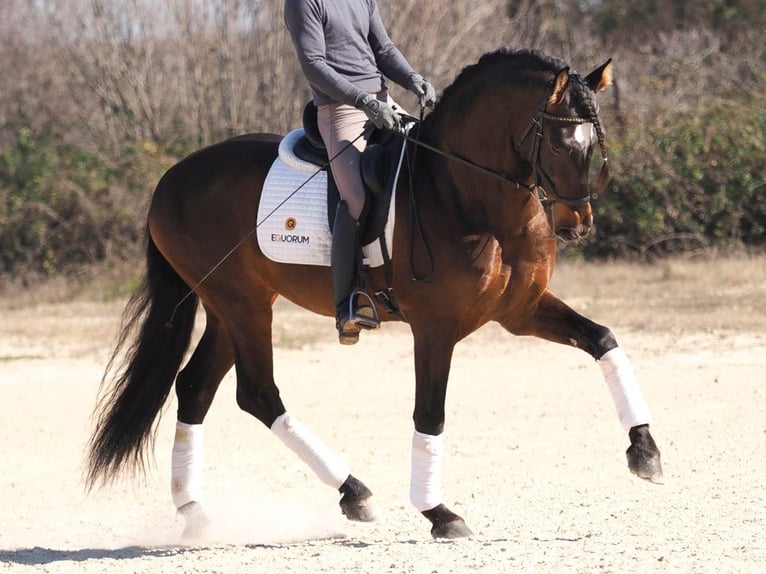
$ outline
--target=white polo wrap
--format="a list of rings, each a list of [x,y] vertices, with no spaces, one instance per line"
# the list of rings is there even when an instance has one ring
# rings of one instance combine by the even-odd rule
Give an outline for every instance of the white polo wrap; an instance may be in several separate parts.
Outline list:
[[[603,374],[616,408],[621,423],[626,430],[639,425],[650,424],[651,420],[650,412],[637,381],[633,368],[626,354],[621,348],[617,347],[607,352],[597,361],[602,370]]]
[[[172,453],[171,482],[172,497],[177,509],[192,501],[200,502],[202,498],[203,433],[203,424],[191,425],[177,421],[175,437]]]
[[[344,483],[350,474],[350,470],[346,463],[336,455],[317,437],[310,430],[297,420],[286,413],[275,420],[271,427],[272,432],[277,436],[310,467],[323,482],[337,489]]]
[[[443,452],[444,448],[444,433],[437,436],[429,435],[414,431],[412,443],[412,461],[410,491],[410,501],[420,512],[432,509],[442,503],[441,482]]]

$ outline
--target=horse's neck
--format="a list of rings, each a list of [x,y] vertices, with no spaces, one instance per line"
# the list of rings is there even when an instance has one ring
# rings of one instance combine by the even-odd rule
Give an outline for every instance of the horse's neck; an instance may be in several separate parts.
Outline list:
[[[512,132],[520,132],[522,128],[514,125],[521,122],[517,119],[509,124],[506,110],[502,123],[496,122],[501,110],[487,105],[483,114],[477,107],[465,114],[454,113],[443,116],[442,124],[430,126],[423,139],[436,148],[445,152],[445,157],[431,152],[424,154],[428,160],[424,167],[431,171],[429,179],[437,189],[440,205],[446,206],[459,218],[461,223],[477,231],[486,229],[489,221],[488,213],[494,209],[492,198],[506,196],[509,185],[501,176],[518,181],[524,181],[531,173],[529,166],[523,163],[514,149],[514,138]],[[482,168],[495,172],[495,176],[485,172]],[[462,159],[476,165],[467,165]],[[514,197],[507,197],[512,202]]]
[[[490,78],[464,87],[447,103],[448,109],[437,115],[428,128],[428,134],[442,149],[461,156],[477,164],[516,179],[523,179],[530,171],[529,166],[519,156],[513,145],[519,143],[534,116],[543,94],[541,90],[530,90],[507,82],[494,88]],[[520,81],[521,86],[527,85]]]
[[[528,184],[531,179],[531,169],[528,162],[523,161],[515,147],[519,145],[524,132],[531,123],[542,95],[532,91],[505,87],[505,91],[485,92],[470,99],[464,94],[456,100],[463,104],[443,111],[431,123],[424,126],[423,140],[450,155],[455,155],[516,181]],[[531,219],[537,216],[539,204],[525,187],[518,188],[511,183],[455,160],[427,153],[423,168],[430,171],[427,179],[433,189],[420,189],[421,195],[434,194],[421,201],[433,202],[445,227],[453,230],[462,229],[468,234],[489,233],[499,240],[520,234]]]

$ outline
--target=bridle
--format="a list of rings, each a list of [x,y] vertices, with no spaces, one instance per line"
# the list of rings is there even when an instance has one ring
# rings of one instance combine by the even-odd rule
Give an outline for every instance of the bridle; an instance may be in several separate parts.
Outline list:
[[[528,161],[535,176],[535,183],[533,187],[537,190],[540,200],[544,207],[550,208],[553,203],[560,202],[574,209],[581,207],[589,203],[592,198],[591,190],[589,185],[585,195],[578,197],[571,197],[559,195],[556,191],[551,180],[543,171],[540,159],[541,145],[545,120],[558,123],[572,125],[582,125],[588,123],[593,123],[595,129],[602,158],[602,164],[593,195],[598,196],[604,189],[609,178],[608,159],[603,133],[599,118],[595,113],[592,117],[568,116],[553,114],[546,111],[547,105],[547,100],[541,104],[524,133],[519,144],[513,146],[520,155],[520,149],[532,133],[534,133],[534,140]],[[543,185],[545,180],[550,181],[550,186]]]
[[[456,162],[512,185],[518,189],[524,188],[537,197],[548,219],[552,237],[555,237],[554,204],[559,202],[571,208],[576,209],[588,204],[593,199],[589,185],[585,196],[577,197],[562,196],[556,192],[551,180],[543,171],[540,159],[543,130],[546,121],[577,125],[592,123],[596,132],[602,159],[602,164],[593,195],[597,195],[604,191],[609,178],[608,159],[603,132],[597,113],[593,112],[589,117],[557,115],[547,112],[548,96],[539,106],[518,144],[513,145],[515,151],[521,156],[520,148],[533,132],[534,138],[529,157],[526,161],[531,165],[536,181],[532,184],[526,184],[500,171],[485,167],[467,158],[440,149],[424,142],[420,138],[420,128],[424,121],[425,106],[421,104],[419,121],[413,117],[405,116],[405,119],[410,120],[416,124],[416,137],[411,136],[409,130],[404,129],[397,132],[402,137],[415,145],[409,165],[409,202],[411,231],[410,236],[410,255],[411,277],[415,282],[426,282],[430,280],[433,264],[433,259],[420,225],[414,192],[413,174],[417,147],[421,147],[445,158]],[[415,240],[412,232],[416,232],[427,252],[428,264],[428,272],[419,275],[415,271],[412,256]],[[543,185],[546,178],[552,184],[547,188]],[[570,79],[575,75],[577,83],[583,81],[575,74],[570,74]]]
[[[400,133],[406,140],[446,158],[457,162],[513,185],[518,189],[524,188],[536,195],[543,206],[549,213],[554,203],[559,202],[575,209],[583,206],[590,202],[593,196],[598,196],[605,188],[609,178],[608,160],[603,132],[600,121],[596,112],[589,117],[557,115],[547,112],[548,97],[540,105],[518,144],[514,144],[514,150],[522,156],[520,149],[531,134],[534,134],[534,139],[527,162],[531,165],[536,181],[532,184],[526,184],[500,171],[485,167],[471,160],[435,147],[420,140],[419,132],[414,138],[407,133]],[[594,125],[602,158],[602,164],[593,194],[589,187],[586,195],[579,197],[571,197],[559,195],[548,176],[544,173],[540,159],[543,130],[546,121],[575,125],[590,123]],[[425,108],[421,107],[418,128],[423,122]],[[552,184],[548,187],[544,186],[545,179]]]

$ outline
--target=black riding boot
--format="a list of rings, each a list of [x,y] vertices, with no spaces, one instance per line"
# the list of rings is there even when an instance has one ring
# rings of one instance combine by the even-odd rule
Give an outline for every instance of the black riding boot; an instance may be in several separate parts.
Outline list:
[[[339,334],[339,343],[347,345],[356,344],[361,329],[375,329],[379,327],[377,312],[367,294],[358,288],[360,283],[359,275],[361,268],[361,249],[358,224],[349,213],[347,203],[341,200],[337,207],[332,238],[331,261],[333,283],[334,301],[336,309],[336,324]],[[357,303],[358,298],[368,299],[368,303]]]

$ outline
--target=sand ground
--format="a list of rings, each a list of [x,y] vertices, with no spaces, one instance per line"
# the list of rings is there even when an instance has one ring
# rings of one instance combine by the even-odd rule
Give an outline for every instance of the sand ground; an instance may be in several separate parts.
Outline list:
[[[576,572],[766,572],[766,257],[732,261],[674,262],[649,267],[624,265],[564,265],[553,286],[574,308],[611,327],[630,356],[654,414],[653,433],[663,454],[665,485],[650,484],[629,475],[623,453],[629,442],[618,422],[597,365],[582,352],[531,339],[515,338],[490,324],[457,346],[449,388],[443,491],[448,505],[465,518],[476,537],[450,542],[430,540],[429,523],[408,504],[408,492],[413,384],[411,338],[405,325],[386,325],[351,349],[335,344],[331,321],[278,302],[275,359],[277,380],[288,408],[348,461],[354,473],[372,489],[385,516],[375,524],[347,523],[339,512],[336,493],[321,483],[263,427],[235,407],[233,373],[227,375],[206,422],[205,485],[208,509],[216,520],[209,541],[184,546],[167,485],[175,406],[168,403],[156,442],[156,465],[142,482],[126,482],[86,495],[82,485],[82,460],[98,386],[124,302],[75,301],[34,304],[24,294],[5,293],[0,299],[0,572],[129,573],[337,572],[341,573]]]

